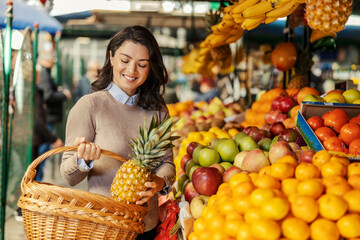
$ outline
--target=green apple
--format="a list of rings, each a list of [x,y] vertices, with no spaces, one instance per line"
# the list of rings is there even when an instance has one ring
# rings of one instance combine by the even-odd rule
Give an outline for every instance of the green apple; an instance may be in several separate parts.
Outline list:
[[[226,170],[228,169],[232,166],[234,165],[229,162],[220,162],[220,165],[224,167],[225,171]]]
[[[272,139],[268,138],[264,138],[262,139],[258,142],[258,146],[259,146],[261,150],[269,151],[271,142],[272,142]]]
[[[199,164],[199,154],[200,150],[204,148],[205,146],[200,144],[194,149],[192,158],[193,160],[196,164]]]
[[[190,169],[189,176],[190,182],[192,179],[192,175],[195,170],[196,169],[200,167],[200,165],[195,165]]]
[[[233,163],[236,155],[239,153],[239,149],[237,144],[235,140],[231,139],[225,139],[220,145],[217,150],[219,154],[222,161],[229,162]]]
[[[272,140],[270,144],[269,148],[268,152],[274,144],[278,141],[279,137],[278,134],[277,136],[275,136]]]
[[[208,167],[213,164],[221,162],[220,161],[220,157],[218,152],[217,152],[213,149],[206,147],[204,147],[204,148],[200,150],[199,155],[199,162],[200,166],[204,167]]]
[[[241,169],[242,169],[241,164],[242,166],[242,162],[244,158],[247,154],[247,153],[251,151],[247,150],[245,150],[240,152],[236,155],[233,165],[239,167]]]
[[[213,146],[213,148],[217,153],[218,151],[218,150],[221,144],[226,140],[228,139],[225,138],[220,138],[219,140],[218,138]]]
[[[252,137],[248,136],[244,137],[243,137],[240,142],[240,149],[241,151],[248,150],[259,149],[259,146],[258,145]]]
[[[343,96],[345,100],[346,103],[351,104],[355,101],[355,100],[360,99],[360,91],[356,89],[349,89],[344,92],[343,91]]]
[[[323,102],[323,99],[321,97],[311,94],[309,94],[305,96],[303,100],[303,101],[316,102]]]
[[[197,165],[194,161],[193,159],[192,159],[188,161],[185,166],[185,172],[188,177],[190,177],[190,171],[193,166]]]
[[[186,180],[189,179],[187,175],[184,173],[182,174],[178,177],[177,184],[177,191],[182,193],[184,193],[180,191],[183,189],[183,186]]]
[[[239,147],[240,145],[240,143],[243,138],[249,136],[247,135],[243,132],[240,132],[236,133],[233,137],[233,138],[236,142],[238,145]]]

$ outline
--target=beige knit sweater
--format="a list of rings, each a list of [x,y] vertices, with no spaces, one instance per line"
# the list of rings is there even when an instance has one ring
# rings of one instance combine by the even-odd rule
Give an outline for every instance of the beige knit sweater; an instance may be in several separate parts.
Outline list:
[[[73,146],[76,137],[84,137],[88,140],[97,144],[103,149],[111,151],[129,159],[129,154],[132,152],[129,146],[130,140],[137,137],[139,133],[139,126],[144,127],[144,118],[148,127],[152,117],[160,112],[144,110],[135,104],[131,106],[125,105],[119,102],[112,97],[107,90],[103,90],[90,94],[86,95],[75,104],[69,113],[66,126],[66,146]],[[100,159],[95,161],[93,167],[90,171],[84,171],[78,167],[76,152],[67,152],[63,154],[60,172],[63,178],[71,187],[79,183],[87,177],[88,183],[88,191],[106,196],[110,196],[110,187],[117,171],[120,167],[122,163],[112,158],[102,155]],[[156,175],[163,177],[165,176],[170,180],[174,179],[176,172],[171,149],[169,149],[160,166],[154,171]],[[149,201],[149,211],[145,219],[146,231],[153,229],[159,222],[157,194]],[[168,110],[164,109],[161,113],[161,121],[168,115]]]

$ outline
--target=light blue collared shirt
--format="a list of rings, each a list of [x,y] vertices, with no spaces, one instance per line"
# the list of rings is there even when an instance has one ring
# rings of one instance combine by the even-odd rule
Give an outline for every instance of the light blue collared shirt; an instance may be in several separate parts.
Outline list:
[[[119,102],[126,105],[131,106],[134,104],[138,96],[138,93],[132,96],[128,96],[124,91],[115,84],[112,83],[114,82],[110,82],[108,86],[106,88],[111,95],[113,97]],[[93,161],[90,162],[89,165],[87,165],[84,159],[82,159],[78,158],[78,164],[79,168],[83,171],[88,171],[92,169],[93,167]]]

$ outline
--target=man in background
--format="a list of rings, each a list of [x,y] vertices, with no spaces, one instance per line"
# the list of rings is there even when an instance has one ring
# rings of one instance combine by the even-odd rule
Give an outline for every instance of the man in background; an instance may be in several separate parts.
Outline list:
[[[84,76],[83,75],[79,81],[78,86],[76,90],[75,97],[75,101],[77,101],[83,96],[91,92],[91,83],[95,81],[98,75],[98,71],[100,68],[100,66],[98,62],[96,61],[89,61],[87,66],[87,70]]]

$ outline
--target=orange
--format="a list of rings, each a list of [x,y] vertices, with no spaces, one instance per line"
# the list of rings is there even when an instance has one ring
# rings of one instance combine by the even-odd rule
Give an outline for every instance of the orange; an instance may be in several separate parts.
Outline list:
[[[218,198],[223,196],[230,197],[232,196],[232,190],[229,184],[227,183],[222,183],[219,187],[217,192],[216,194]]]
[[[243,220],[235,219],[229,219],[231,220],[227,220],[224,227],[224,233],[232,237],[236,237],[237,229],[240,228],[241,225],[245,223],[244,222]]]
[[[200,240],[200,236],[199,238],[200,234],[193,232],[191,232],[188,237],[189,240]]]
[[[341,176],[345,176],[347,171],[347,169],[342,163],[335,161],[330,161],[322,165],[321,174],[323,177],[334,176],[334,175]]]
[[[202,140],[203,138],[202,134],[199,132],[190,132],[189,134],[188,132],[187,138],[194,142],[198,142]]]
[[[312,197],[316,199],[320,196],[321,196],[324,190],[324,187],[320,179],[309,179],[300,182],[297,187],[297,192],[302,195]]]
[[[233,137],[240,131],[234,128],[233,128],[229,130],[228,129],[228,134],[232,137]]]
[[[311,94],[316,96],[320,96],[320,95],[319,91],[314,88],[310,87],[305,87],[301,89],[300,89],[297,95],[297,101],[300,106],[301,104],[301,103],[305,97],[307,95]]]
[[[211,231],[206,231],[208,232],[202,232],[201,234],[197,234],[197,235],[199,239],[200,240],[207,240],[211,238],[213,234]]]
[[[261,175],[263,176],[258,176],[254,183],[254,185],[260,188],[267,188],[276,189],[280,189],[280,181],[272,176],[268,175]]]
[[[235,200],[235,205],[236,209],[239,213],[244,214],[248,208],[250,208],[252,206],[251,201],[250,195],[246,195],[246,196],[239,198]]]
[[[320,172],[318,168],[312,164],[310,163],[301,162],[296,168],[295,171],[295,178],[299,179],[300,181],[308,179],[317,178],[321,177],[320,176]]]
[[[276,197],[278,197],[286,199],[287,198],[282,191],[281,191],[277,189],[272,189]]]
[[[258,171],[258,176],[260,176],[264,175],[269,174],[270,170],[270,166],[271,168],[270,164],[269,166],[266,166],[260,169],[259,173]]]
[[[330,158],[330,161],[334,161],[342,163],[346,168],[350,163],[350,160],[346,157],[342,157],[334,155]]]
[[[216,202],[217,196],[215,195],[214,195],[210,196],[210,198],[208,200],[207,206],[211,206],[212,205]]]
[[[347,202],[348,206],[348,211],[352,213],[360,213],[360,190],[352,190],[347,192],[343,195],[343,199]]]
[[[193,225],[193,228],[194,232],[200,233],[206,231],[207,229],[206,225],[206,221],[204,217],[200,216],[201,217],[198,217],[195,221]]]
[[[242,214],[238,213],[240,212],[234,211],[233,212],[226,214],[226,221],[231,220],[242,220],[243,222],[243,218]]]
[[[253,236],[251,230],[251,225],[247,223],[243,223],[245,224],[240,225],[238,229],[237,228],[236,239],[238,240],[249,239],[253,238]]]
[[[330,177],[326,177],[322,178],[322,181],[325,187],[326,188],[327,188],[333,185],[347,183],[347,182],[345,178],[340,176],[328,176]]]
[[[276,221],[269,219],[262,218],[253,222],[251,225],[251,232],[254,237],[260,239],[267,239],[271,240],[274,239],[278,239],[281,235],[281,229],[279,225]]]
[[[292,193],[295,193],[297,191],[297,187],[300,181],[298,179],[294,178],[290,178],[283,180],[281,183],[281,191],[285,194],[283,195],[288,196]]]
[[[207,221],[207,227],[212,231],[219,229],[223,229],[224,228],[226,219],[225,220],[225,215],[221,214],[215,214],[210,221]]]
[[[227,215],[229,213],[236,211],[235,201],[234,198],[224,197],[219,199],[219,210],[222,214]]]
[[[236,199],[245,195],[249,195],[255,188],[254,184],[251,182],[244,182],[237,184],[234,188],[232,192],[233,192],[233,197]]]
[[[245,222],[250,223],[254,222],[256,220],[260,219],[262,217],[261,210],[260,208],[256,207],[251,207],[245,212],[244,217]]]
[[[346,212],[348,208],[346,201],[341,198],[341,197],[331,194],[325,194],[318,199],[319,208],[319,212],[322,217],[333,220],[337,220],[343,216]]]
[[[316,220],[310,225],[310,227],[311,239],[316,240],[338,240],[340,236],[339,230],[338,229],[336,225],[333,221],[326,219],[320,218]]]
[[[349,183],[345,182],[340,183],[336,184],[330,186],[326,188],[326,193],[329,194],[333,194],[341,197],[346,193],[351,190],[352,190],[352,188]]]
[[[318,216],[319,208],[318,210],[318,205],[315,199],[310,197],[298,195],[298,196],[293,197],[295,198],[291,201],[291,210],[294,216],[298,218],[303,220],[308,223],[312,222]]]
[[[201,217],[202,215],[206,221],[207,222],[212,221],[212,220],[215,216],[220,214],[218,209],[214,208],[215,207],[211,207],[205,206],[207,207],[204,207],[201,213]]]
[[[277,162],[270,166],[270,169],[269,174],[277,179],[282,180],[293,177],[294,175],[295,170],[295,166],[289,163],[281,162]]]
[[[347,168],[347,175],[348,177],[352,175],[359,174],[360,174],[360,162],[354,162],[350,164],[349,164]]]
[[[258,173],[250,173],[248,174],[252,181],[253,182],[257,179],[258,175]]]
[[[295,167],[299,164],[297,160],[294,156],[290,155],[286,155],[281,157],[275,162],[278,163],[284,162],[294,165]]]
[[[263,217],[275,220],[280,220],[287,216],[287,213],[288,215],[290,209],[290,205],[287,199],[282,198],[278,197],[274,197],[265,202],[261,207],[261,214]]]
[[[275,193],[271,190],[273,189],[265,188],[256,188],[255,191],[254,189],[250,195],[250,200],[252,205],[256,207],[260,207],[267,201],[275,196]]]
[[[281,227],[283,235],[287,238],[291,239],[295,239],[304,240],[309,239],[310,235],[310,228],[308,224],[304,221],[298,218],[290,217],[285,219],[282,223]]]
[[[353,214],[348,214],[344,216],[337,221],[337,226],[340,232],[340,235],[345,238],[353,238],[360,237],[360,215],[352,213]]]
[[[330,161],[331,156],[328,152],[327,150],[321,150],[317,152],[313,155],[312,163],[321,170],[322,165],[327,162]]]
[[[233,188],[238,184],[242,182],[251,181],[251,179],[247,173],[243,172],[239,173],[238,173],[232,176],[229,182],[231,189],[235,189]]]
[[[356,174],[354,175],[350,175],[352,176],[348,177],[348,182],[352,187],[354,189],[360,190],[360,174]]]

